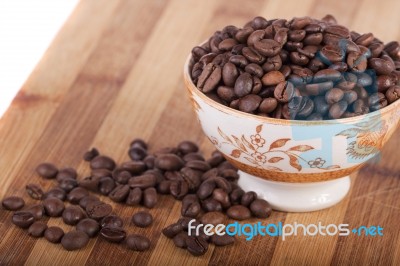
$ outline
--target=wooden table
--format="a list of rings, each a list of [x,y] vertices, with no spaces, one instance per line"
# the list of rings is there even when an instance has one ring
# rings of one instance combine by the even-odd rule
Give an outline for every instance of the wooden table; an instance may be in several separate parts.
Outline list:
[[[38,183],[46,188],[53,185],[38,178],[33,171],[36,165],[43,161],[50,161],[60,166],[72,166],[77,168],[83,177],[88,173],[88,166],[80,160],[83,152],[93,146],[121,161],[127,159],[127,148],[131,138],[140,137],[148,140],[152,148],[176,144],[185,138],[200,142],[207,155],[214,149],[204,136],[195,118],[184,90],[182,71],[184,60],[191,48],[217,30],[228,24],[241,25],[256,15],[272,18],[310,15],[319,18],[328,13],[335,15],[339,22],[361,32],[373,32],[385,41],[400,39],[399,1],[393,0],[319,1],[315,0],[293,1],[266,0],[244,1],[153,0],[141,1],[114,0],[82,0],[61,30],[25,84],[0,122],[0,198],[11,194],[24,195],[28,204],[32,203],[24,193],[26,183]],[[28,237],[26,232],[11,225],[11,212],[0,210],[0,264],[57,265],[105,264],[112,265],[134,264],[185,265],[221,264],[328,265],[348,264],[361,265],[400,265],[400,236],[399,232],[400,204],[400,165],[399,161],[400,131],[397,131],[384,149],[380,162],[353,175],[351,192],[341,203],[331,209],[310,213],[288,213],[276,212],[265,222],[338,224],[347,223],[352,226],[377,225],[384,227],[384,237],[356,236],[306,236],[290,237],[284,241],[275,237],[258,237],[249,242],[241,239],[231,247],[215,248],[211,245],[207,254],[201,257],[193,257],[184,250],[177,249],[170,240],[160,234],[161,229],[179,218],[180,203],[165,195],[151,212],[155,217],[155,224],[149,229],[140,229],[127,225],[127,231],[143,233],[152,239],[151,251],[140,253],[127,251],[123,247],[92,239],[85,249],[74,252],[65,252],[60,245],[49,244],[45,239],[36,240]],[[115,205],[117,212],[128,219],[139,208],[125,207]],[[52,219],[47,223],[71,230],[58,219]]]

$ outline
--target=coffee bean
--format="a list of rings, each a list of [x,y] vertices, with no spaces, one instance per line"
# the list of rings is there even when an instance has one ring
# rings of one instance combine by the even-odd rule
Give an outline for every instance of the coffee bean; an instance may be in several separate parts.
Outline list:
[[[155,162],[155,156],[151,155],[147,155],[144,159],[143,162],[146,166],[149,170],[150,169],[154,168]]]
[[[159,183],[157,188],[157,192],[161,194],[170,194],[170,188],[172,181],[168,180],[164,180]]]
[[[241,205],[236,205],[229,208],[226,213],[227,213],[228,217],[229,217],[233,219],[241,221],[242,220],[249,219],[251,216],[250,210],[246,207]]]
[[[95,201],[99,201],[99,198],[97,196],[91,195],[90,195],[83,197],[79,202],[79,206],[85,210],[86,210],[86,208],[89,202]]]
[[[73,168],[64,168],[59,170],[57,175],[56,176],[57,181],[60,182],[64,179],[76,179],[78,175],[76,170]]]
[[[262,99],[260,96],[252,94],[249,94],[240,99],[239,104],[239,110],[249,113],[254,112],[259,106],[262,100]]]
[[[144,159],[147,155],[147,151],[141,147],[137,146],[130,148],[128,152],[129,157],[134,161],[139,161]]]
[[[213,63],[208,63],[205,67],[202,73],[199,77],[197,84],[197,87],[206,93],[211,91],[216,88],[217,85],[221,79],[222,75],[222,72],[221,67]]]
[[[179,248],[187,248],[187,246],[186,242],[188,238],[187,232],[181,232],[174,236],[173,239],[174,245]]]
[[[377,74],[382,75],[389,75],[394,69],[395,71],[395,66],[392,61],[381,59],[383,58],[370,58],[368,62],[370,67],[375,70]]]
[[[252,48],[248,47],[244,47],[242,50],[242,53],[245,58],[250,62],[252,63],[261,64],[265,61],[265,57],[260,54],[259,52]]]
[[[153,222],[153,218],[151,214],[145,211],[140,211],[142,212],[138,212],[132,216],[132,223],[139,227],[143,227],[142,228],[150,226]]]
[[[347,57],[347,64],[351,70],[358,72],[362,72],[366,70],[367,66],[367,58],[359,53],[355,52],[350,52]]]
[[[344,94],[343,98],[349,105],[353,103],[356,99],[357,101],[357,93],[355,91],[351,90],[352,91],[345,91]]]
[[[199,237],[195,237],[191,236],[193,237],[188,237],[186,241],[187,249],[191,254],[195,256],[199,256],[204,254],[207,252],[208,248],[208,243],[203,239]]]
[[[277,71],[274,70],[267,73],[261,79],[264,86],[277,85],[278,83],[282,83],[285,79],[285,78],[281,72]]]
[[[189,187],[186,181],[180,180],[176,180],[178,181],[172,181],[170,187],[170,194],[176,198],[177,199],[182,199],[189,191]]]
[[[254,43],[254,47],[260,54],[265,56],[270,57],[277,55],[281,50],[281,44],[278,42],[274,40],[270,39],[261,39],[263,40],[255,41]]]
[[[107,227],[103,227],[100,231],[100,235],[106,240],[110,242],[117,243],[122,242],[126,237],[126,231],[119,227],[113,227],[105,226]]]
[[[52,198],[57,198],[63,201],[66,199],[66,193],[63,189],[59,188],[56,187],[51,189],[45,193],[43,198],[45,199]]]
[[[386,97],[388,101],[389,105],[390,104],[394,102],[400,98],[400,86],[394,86],[390,88],[386,91]]]
[[[112,177],[112,171],[105,169],[93,169],[91,172],[91,176],[94,177],[98,178],[107,177]]]
[[[88,203],[86,207],[86,211],[89,217],[93,219],[98,220],[103,218],[109,215],[112,211],[112,206],[108,204],[98,201],[92,201]]]
[[[114,170],[114,169],[116,165],[113,159],[109,157],[103,155],[99,155],[92,160],[90,161],[90,165],[91,169],[106,169],[111,171]]]
[[[156,188],[151,187],[144,190],[143,195],[143,205],[148,208],[152,208],[156,205],[158,200],[157,193],[155,189]]]
[[[187,184],[190,191],[194,191],[197,190],[201,183],[201,178],[203,171],[193,169],[188,167],[185,167],[181,169],[181,175],[183,179]]]
[[[12,217],[12,222],[17,226],[21,228],[25,229],[29,227],[34,223],[35,219],[32,213],[25,211],[18,211],[14,213]]]
[[[343,99],[344,94],[342,90],[337,88],[334,88],[330,90],[325,94],[325,99],[327,103],[331,105],[340,101]]]
[[[235,91],[236,96],[241,97],[250,94],[253,86],[253,81],[252,76],[248,73],[244,72],[246,73],[241,74],[236,80],[234,88],[234,93]]]
[[[156,176],[152,174],[143,174],[143,175],[130,178],[128,183],[130,188],[134,188],[139,187],[137,188],[144,189],[150,187],[154,187],[156,184],[157,183]]]
[[[146,171],[148,167],[144,161],[128,161],[123,163],[122,163],[119,168],[120,170],[119,172],[121,173],[125,171],[129,172],[132,175],[137,175],[141,174],[145,171]],[[150,163],[152,164],[152,169],[154,166],[155,157],[153,156],[149,156],[149,155],[144,158],[148,160],[152,157],[154,161]],[[118,174],[118,171],[114,170],[113,174]],[[117,177],[113,175],[114,179],[115,178]]]
[[[198,151],[199,149],[196,143],[195,143],[191,141],[184,141],[180,143],[179,143],[177,147],[180,152],[185,155],[185,154],[194,153]]]
[[[184,163],[182,159],[176,155],[174,154],[163,154],[159,156],[158,156],[155,161],[155,166],[160,169],[162,170],[169,171],[180,170],[184,165]]]
[[[49,163],[41,163],[43,164],[39,164],[36,168],[36,171],[38,175],[46,179],[51,179],[55,178],[58,172],[58,170],[53,164]]]
[[[59,217],[63,213],[65,206],[64,208],[64,203],[58,198],[53,197],[49,198],[46,198],[43,202],[43,204],[46,214],[51,217]]]
[[[226,234],[224,235],[217,235],[215,234],[211,236],[211,241],[214,245],[219,246],[225,246],[230,245],[234,243],[235,239],[234,237]]]
[[[224,209],[230,207],[230,202],[228,193],[226,193],[223,189],[219,188],[218,188],[214,190],[212,195],[213,199],[217,200],[221,205]]]
[[[369,97],[368,101],[370,108],[371,111],[375,111],[383,108],[387,106],[388,103],[386,98],[384,94],[379,92],[373,94]]]
[[[291,82],[287,82],[283,81],[284,82],[280,82],[276,87],[274,92],[274,96],[278,102],[282,103],[286,103],[290,101],[293,97],[295,93],[295,90],[293,85]]]
[[[23,208],[25,204],[25,201],[20,197],[14,196],[10,196],[5,198],[2,200],[2,205],[4,209],[12,211],[15,211]]]
[[[99,151],[95,148],[93,148],[88,151],[84,153],[83,158],[84,160],[89,162],[93,159],[99,155]]]
[[[216,186],[215,182],[205,181],[200,186],[197,192],[197,195],[200,200],[201,200],[205,199],[211,195]]]
[[[132,235],[127,236],[125,241],[127,246],[130,250],[139,251],[144,251],[149,249],[150,247],[150,241],[147,237],[140,235],[136,234],[132,234]]]
[[[31,225],[30,226],[28,230],[28,235],[32,236],[33,237],[41,237],[43,236],[45,231],[47,228],[47,227],[46,223],[40,221],[36,221]]]
[[[395,85],[396,84],[396,80],[394,77],[386,75],[380,75],[379,77],[378,75],[376,82],[378,87],[378,91],[383,93],[386,92],[387,89]]]
[[[59,181],[59,187],[64,190],[64,191],[69,192],[73,189],[79,185],[76,179],[68,178],[66,178]]]
[[[186,200],[187,198],[185,197],[182,202],[181,215],[185,217],[190,217],[194,218],[198,216],[201,211],[201,206],[196,196],[196,200],[191,200],[193,201],[187,200]],[[194,194],[193,196],[195,196]]]
[[[79,222],[76,226],[76,230],[79,231],[81,231],[87,234],[90,238],[95,237],[98,233],[100,229],[99,223],[96,221],[90,218],[86,218],[84,219],[79,221]]]
[[[226,218],[226,217],[223,213],[219,212],[207,212],[200,218],[200,222],[203,224],[214,224],[212,225],[222,224],[225,222]]]
[[[255,199],[250,205],[250,209],[253,215],[259,218],[266,218],[270,216],[272,211],[271,207],[268,202],[262,199]]]
[[[86,218],[86,213],[78,206],[67,206],[64,210],[62,214],[62,218],[64,222],[65,223],[69,225],[75,225],[81,220],[85,218]]]
[[[121,168],[116,168],[113,172],[113,177],[116,182],[120,184],[127,184],[129,180],[132,176],[130,172],[125,170]]]
[[[123,227],[123,221],[120,216],[114,215],[108,215],[101,220],[100,225],[102,228],[105,227]]]
[[[112,200],[116,202],[122,202],[126,200],[130,191],[130,186],[128,185],[117,185],[108,195],[108,197]]]
[[[61,244],[63,248],[69,251],[77,250],[82,248],[86,246],[89,241],[89,238],[87,234],[81,231],[70,231],[63,236],[61,240]]]
[[[26,190],[29,196],[34,199],[39,200],[43,198],[44,194],[43,190],[37,185],[35,184],[29,184],[27,185],[26,186]]]
[[[183,229],[181,223],[175,223],[173,224],[172,224],[163,229],[162,232],[166,237],[171,238],[175,237],[178,233],[182,232]]]
[[[346,101],[343,100],[336,103],[335,103],[330,107],[329,112],[329,116],[333,119],[337,119],[341,117],[347,109],[348,105]]]
[[[116,185],[114,180],[110,177],[103,177],[99,179],[98,190],[101,194],[106,195],[107,195],[114,189]]]
[[[52,243],[60,243],[62,238],[64,235],[64,231],[60,228],[56,226],[51,226],[47,228],[44,233],[44,236],[46,240]]]
[[[89,195],[89,192],[84,188],[80,187],[76,187],[69,192],[67,196],[67,200],[72,204],[78,204],[82,198],[83,198]]]
[[[137,187],[136,188],[130,189],[128,196],[125,203],[131,206],[140,204],[140,203],[142,199],[142,194],[143,194],[141,189]]]
[[[246,206],[246,207],[250,205],[256,198],[257,200],[257,195],[254,191],[251,191],[247,192],[242,196],[241,201],[241,205]]]
[[[206,199],[201,202],[201,206],[204,211],[207,212],[221,211],[223,210],[222,205],[220,202],[212,198],[207,198],[209,199]]]
[[[41,204],[37,204],[30,206],[23,210],[26,212],[27,212],[31,213],[34,216],[35,220],[39,220],[45,215],[45,211],[43,205]]]
[[[246,193],[240,188],[237,188],[233,190],[232,191],[229,196],[230,196],[230,200],[232,205],[237,204],[239,204],[241,201],[242,196]]]
[[[333,81],[334,82],[339,80],[342,78],[342,74],[338,71],[333,69],[324,69],[322,70],[321,70],[316,73],[315,74],[313,78],[313,82],[317,83],[329,81]]]

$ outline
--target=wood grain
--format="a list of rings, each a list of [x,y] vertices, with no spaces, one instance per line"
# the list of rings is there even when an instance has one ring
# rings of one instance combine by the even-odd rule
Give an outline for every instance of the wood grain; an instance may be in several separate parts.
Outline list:
[[[0,198],[13,194],[24,196],[24,186],[28,183],[38,183],[46,189],[55,183],[42,181],[33,172],[36,165],[43,161],[51,161],[60,166],[76,166],[82,178],[89,173],[88,166],[80,160],[83,152],[93,146],[121,162],[128,159],[127,148],[131,138],[140,137],[149,140],[151,151],[163,146],[174,145],[186,138],[200,143],[205,154],[210,154],[213,148],[201,131],[185,93],[182,77],[183,63],[191,48],[225,25],[242,25],[257,14],[270,18],[311,15],[319,18],[330,12],[342,23],[358,31],[373,32],[385,41],[400,39],[398,10],[400,2],[393,0],[380,4],[371,0],[342,1],[332,0],[281,1],[275,0],[233,1],[159,0],[82,0],[52,43],[0,122],[0,167],[2,174],[0,181]],[[352,176],[352,187],[348,196],[336,206],[327,210],[303,214],[275,212],[265,223],[312,223],[335,224],[346,223],[354,227],[362,225],[381,225],[384,229],[384,237],[353,236],[343,237],[305,236],[291,237],[285,240],[274,237],[257,237],[250,242],[241,237],[232,247],[217,248],[210,246],[208,253],[201,257],[192,257],[186,251],[175,248],[172,242],[160,234],[161,229],[179,218],[180,203],[167,196],[161,196],[158,206],[150,211],[155,217],[155,224],[149,229],[138,229],[132,226],[125,226],[129,233],[142,233],[152,239],[151,251],[142,253],[130,252],[118,245],[112,245],[100,239],[92,239],[84,250],[66,253],[59,245],[50,244],[43,239],[33,240],[23,231],[12,226],[10,213],[0,209],[0,265],[113,265],[118,264],[157,265],[225,265],[400,265],[400,236],[398,223],[400,216],[400,169],[399,158],[400,132],[397,131],[384,149],[379,161],[362,169]],[[132,214],[142,208],[125,207],[112,203],[116,212],[123,216],[127,225]],[[73,229],[57,219],[49,219],[48,224],[61,226],[67,231]],[[28,205],[34,203],[25,197]],[[375,19],[378,15],[385,20]]]

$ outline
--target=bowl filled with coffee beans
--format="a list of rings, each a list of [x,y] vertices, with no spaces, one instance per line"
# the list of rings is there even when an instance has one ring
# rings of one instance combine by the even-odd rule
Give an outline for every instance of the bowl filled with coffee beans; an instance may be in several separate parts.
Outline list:
[[[204,132],[217,149],[234,165],[240,170],[241,177],[239,181],[242,188],[255,191],[262,197],[268,200],[274,209],[295,212],[314,211],[332,206],[344,198],[350,187],[350,174],[369,162],[378,160],[381,149],[399,125],[400,110],[400,45],[396,40],[385,44],[371,33],[357,33],[337,23],[334,17],[328,15],[320,20],[308,17],[268,20],[262,17],[257,17],[247,23],[243,27],[227,26],[213,34],[208,40],[193,48],[184,66],[184,79],[191,102]]]

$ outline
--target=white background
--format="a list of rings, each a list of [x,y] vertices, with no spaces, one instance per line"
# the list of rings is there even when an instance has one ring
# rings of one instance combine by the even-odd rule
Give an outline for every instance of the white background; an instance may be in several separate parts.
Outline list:
[[[0,3],[0,119],[14,97],[36,65],[57,33],[73,10],[79,0],[1,0]]]

